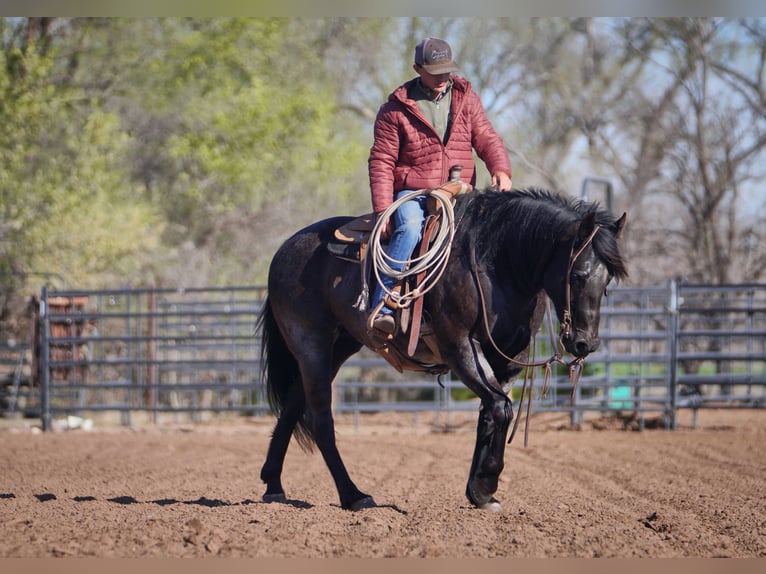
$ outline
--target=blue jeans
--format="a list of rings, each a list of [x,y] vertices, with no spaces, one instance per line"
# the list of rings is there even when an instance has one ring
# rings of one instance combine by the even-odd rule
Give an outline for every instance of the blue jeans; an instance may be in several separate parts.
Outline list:
[[[386,253],[392,258],[403,263],[389,262],[390,268],[400,271],[405,267],[422,235],[422,229],[425,218],[425,196],[419,195],[399,206],[393,215],[393,230]],[[377,283],[372,300],[372,309],[375,309],[387,292]],[[381,282],[389,291],[397,279],[381,273]],[[395,194],[394,199],[397,200],[404,195],[411,193],[414,190],[403,190]],[[393,311],[384,305],[381,312],[389,314]]]

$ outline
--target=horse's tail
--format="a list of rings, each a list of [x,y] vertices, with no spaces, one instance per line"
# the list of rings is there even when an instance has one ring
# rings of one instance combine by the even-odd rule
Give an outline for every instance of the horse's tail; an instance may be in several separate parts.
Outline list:
[[[261,331],[260,365],[261,369],[261,384],[265,383],[267,396],[271,410],[278,418],[286,407],[300,410],[293,432],[298,444],[305,450],[312,450],[314,438],[305,408],[305,397],[298,362],[290,351],[276,323],[268,296],[256,323],[256,329]]]

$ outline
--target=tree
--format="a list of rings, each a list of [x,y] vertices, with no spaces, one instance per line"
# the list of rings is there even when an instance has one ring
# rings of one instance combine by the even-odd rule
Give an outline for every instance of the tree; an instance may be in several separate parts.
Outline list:
[[[296,20],[227,18],[197,20],[172,18],[144,20],[88,19],[71,21],[73,83],[81,87],[104,108],[120,115],[122,128],[135,136],[127,160],[132,179],[142,188],[143,199],[159,209],[167,223],[162,242],[171,249],[171,258],[163,260],[155,276],[161,284],[262,283],[268,262],[278,243],[297,227],[325,214],[343,212],[359,190],[348,174],[364,162],[364,148],[338,128],[336,104],[315,50],[316,34]]]
[[[514,183],[538,181],[545,186],[576,193],[578,179],[592,174],[615,180],[617,210],[626,209],[630,217],[625,239],[634,279],[644,284],[680,275],[692,281],[719,283],[754,280],[764,277],[764,257],[751,247],[761,239],[764,215],[757,216],[755,190],[762,179],[766,126],[764,110],[764,68],[766,44],[763,23],[757,19],[739,21],[701,18],[657,19],[580,19],[499,20],[488,25],[475,51],[462,49],[472,60],[462,65],[478,83],[491,76],[486,85],[502,88],[489,104],[501,101],[498,116],[515,118],[504,134],[515,159]],[[469,27],[487,24],[468,20]]]
[[[0,177],[2,220],[0,226],[0,268],[3,272],[2,287],[6,304],[18,305],[18,295],[34,283],[24,279],[41,275],[66,277],[70,283],[83,287],[103,286],[138,275],[146,261],[145,255],[158,247],[158,222],[151,208],[140,202],[134,203],[133,189],[121,169],[120,164],[128,139],[119,131],[117,119],[113,115],[82,104],[88,100],[81,91],[58,82],[56,62],[57,52],[49,37],[39,34],[51,34],[51,25],[33,21],[11,25],[3,20],[0,30],[5,41],[0,57]]]
[[[755,185],[765,175],[758,162],[766,150],[766,122],[764,112],[764,34],[760,21],[734,21],[719,19],[687,18],[679,19],[632,19],[621,22],[622,47],[618,55],[623,71],[624,98],[616,100],[615,111],[595,136],[598,144],[592,148],[594,161],[609,166],[626,194],[624,204],[630,207],[633,262],[644,282],[677,275],[696,282],[724,283],[753,280],[763,276],[763,260],[746,256],[746,246],[762,221],[747,216],[744,193],[748,186]]]
[[[282,240],[300,226],[322,217],[370,210],[366,162],[375,114],[392,89],[412,76],[413,45],[428,34],[449,38],[463,74],[471,80],[512,155],[516,186],[540,185],[575,195],[585,175],[607,177],[615,181],[615,210],[628,210],[627,247],[634,281],[647,283],[680,274],[692,280],[721,282],[763,278],[766,262],[757,248],[765,229],[754,191],[763,177],[765,27],[759,19],[467,18],[213,18],[209,19],[20,18],[2,20],[3,63],[0,81],[0,192],[2,199],[0,257],[7,272],[64,271],[71,283],[123,281],[177,285],[263,282],[271,255]],[[114,245],[109,233],[130,221],[119,241]]]

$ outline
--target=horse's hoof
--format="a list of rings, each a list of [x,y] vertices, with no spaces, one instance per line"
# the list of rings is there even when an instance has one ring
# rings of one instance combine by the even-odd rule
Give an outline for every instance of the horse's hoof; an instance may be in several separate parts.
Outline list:
[[[378,507],[374,500],[371,496],[367,496],[354,502],[349,506],[349,510],[356,511],[369,508],[373,508]]]
[[[502,506],[500,502],[493,497],[490,500],[483,504],[478,506],[479,509],[494,513],[500,513],[502,510]]]
[[[270,503],[286,503],[287,501],[286,495],[282,492],[278,493],[268,493],[264,494],[262,498],[263,502]]]

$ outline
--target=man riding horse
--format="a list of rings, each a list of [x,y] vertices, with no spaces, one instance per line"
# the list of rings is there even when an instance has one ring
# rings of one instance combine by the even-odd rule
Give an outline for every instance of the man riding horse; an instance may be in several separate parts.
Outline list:
[[[332,403],[332,383],[344,363],[364,346],[374,349],[399,369],[455,374],[479,399],[476,444],[466,487],[466,497],[475,507],[500,512],[501,504],[494,496],[504,464],[505,443],[514,412],[508,389],[528,362],[533,338],[541,326],[548,297],[562,326],[559,338],[564,349],[575,356],[574,367],[599,346],[600,304],[610,282],[628,275],[618,244],[627,216],[617,218],[597,205],[541,190],[511,190],[511,165],[502,141],[489,123],[481,103],[467,80],[449,75],[457,69],[447,42],[428,37],[415,49],[415,69],[419,76],[394,91],[378,113],[369,164],[373,208],[377,218],[369,243],[392,221],[388,254],[392,273],[376,274],[377,289],[367,313],[367,270],[347,247],[335,245],[339,231],[345,237],[359,236],[354,216],[337,216],[313,223],[294,233],[278,248],[269,267],[268,296],[259,319],[263,374],[270,405],[277,419],[260,476],[266,486],[264,502],[288,502],[282,483],[285,455],[293,436],[303,446],[317,445],[334,480],[342,509],[359,510],[377,505],[371,496],[359,489],[347,471],[336,442]],[[422,254],[433,226],[428,222],[420,240],[425,212],[432,213],[433,201],[459,220],[447,216],[450,252],[430,290],[417,284],[412,295],[423,293],[402,319],[398,329],[391,310],[382,304],[404,266],[419,282],[420,255],[411,257],[419,240]],[[476,182],[473,149],[485,163],[499,192],[468,193]],[[464,182],[445,184],[453,167],[462,164]],[[442,194],[459,186],[453,205]],[[419,328],[421,316],[427,319],[426,332]],[[404,294],[388,296],[396,305]],[[544,364],[561,360],[557,354]],[[434,245],[444,228],[439,226]]]
[[[461,179],[475,186],[476,174],[472,149],[486,165],[492,177],[492,186],[507,192],[512,187],[510,160],[502,140],[489,121],[479,97],[466,79],[452,74],[458,70],[448,43],[438,38],[426,38],[416,46],[413,66],[418,76],[394,90],[379,110],[374,124],[374,139],[368,162],[373,211],[377,219],[399,198],[416,190],[436,188],[447,180],[454,165],[462,165]],[[421,237],[425,214],[426,196],[417,194],[397,208],[381,237],[389,240],[387,254],[395,271],[402,271]],[[388,336],[396,331],[393,309],[382,301],[397,280],[394,276],[384,275],[376,286],[371,303],[371,311],[377,314],[372,323],[375,329]]]

